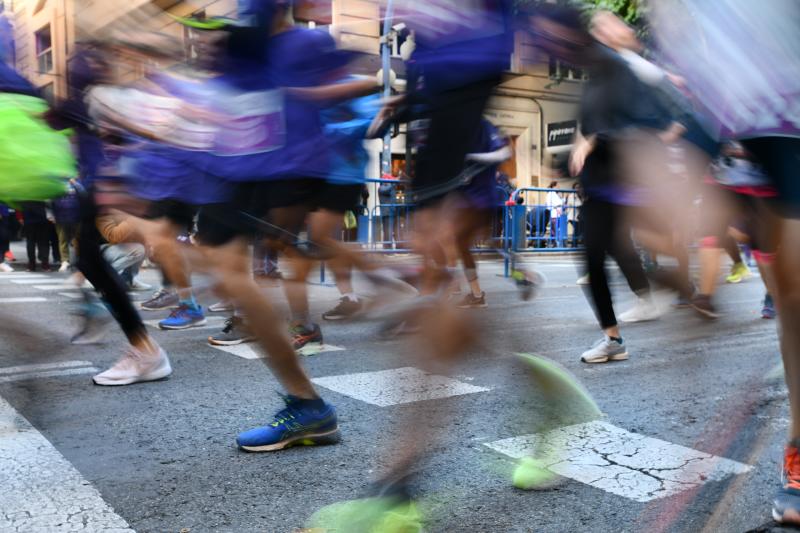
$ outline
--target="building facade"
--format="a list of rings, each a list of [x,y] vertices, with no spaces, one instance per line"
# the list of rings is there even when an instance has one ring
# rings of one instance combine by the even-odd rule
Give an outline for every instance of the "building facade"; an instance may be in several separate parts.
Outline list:
[[[65,97],[68,59],[78,41],[89,36],[113,32],[115,28],[145,28],[165,33],[183,41],[189,55],[191,34],[169,15],[235,16],[237,0],[2,0],[13,15],[16,67],[49,97]],[[582,75],[573,69],[562,68],[558,63],[540,56],[523,34],[518,34],[510,71],[506,74],[486,112],[487,117],[512,139],[515,156],[503,169],[519,187],[542,187],[561,175],[557,170],[564,167],[575,128]],[[312,8],[298,0],[295,16],[299,24],[328,29],[343,47],[363,52],[366,56],[357,66],[362,74],[377,75],[380,69],[381,25],[382,8],[376,0],[333,0],[325,3],[315,2]],[[392,68],[397,79],[394,86],[401,91],[404,85],[401,42],[392,42]],[[405,135],[402,130],[392,142],[393,168],[401,168],[406,155]],[[368,172],[371,177],[380,177],[381,141],[368,143],[372,158]],[[571,183],[565,179],[562,184],[567,186]]]

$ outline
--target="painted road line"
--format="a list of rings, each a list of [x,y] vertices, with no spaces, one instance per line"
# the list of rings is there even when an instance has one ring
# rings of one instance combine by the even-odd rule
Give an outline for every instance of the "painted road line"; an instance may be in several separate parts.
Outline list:
[[[541,458],[553,473],[638,502],[645,502],[674,495],[687,490],[696,488],[710,481],[720,481],[730,476],[749,472],[753,467],[742,463],[657,439],[629,432],[606,422],[596,421],[564,427],[542,434],[515,437],[485,444],[490,448],[515,459],[531,456]]]
[[[61,283],[62,284],[50,284],[34,285],[33,287],[38,290],[45,291],[56,290],[60,290],[60,291],[73,289],[77,288],[74,285]]]
[[[12,284],[25,285],[33,285],[37,284],[46,283],[49,281],[45,276],[40,276],[42,277],[36,276],[38,277],[21,277],[10,280]],[[58,280],[54,280],[54,282]]]
[[[0,493],[0,531],[112,531],[116,533],[133,532],[129,525],[103,500],[99,492],[56,450],[54,446],[11,406],[0,397],[0,485],[3,489]]]
[[[48,302],[47,298],[41,297],[9,297],[7,298],[0,298],[0,303],[37,303]]]
[[[70,293],[68,292],[60,292],[62,293],[58,293],[58,295],[69,298],[74,299],[82,298],[83,294],[79,292]]]
[[[17,272],[4,273],[0,273],[0,279],[7,279],[11,280],[15,279],[32,278],[30,279],[37,278],[41,279],[44,278],[48,278],[48,276],[44,274],[40,274],[22,271],[15,271]]]
[[[242,343],[242,344],[230,346],[220,346],[212,345],[211,347],[231,354],[244,359],[260,359],[264,357],[261,351],[254,344]],[[310,344],[298,350],[298,354],[305,356],[314,356],[323,353],[339,351],[345,351],[345,348],[326,344]]]
[[[420,401],[444,398],[489,391],[490,389],[469,384],[447,377],[430,374],[413,367],[406,367],[397,369],[315,378],[311,380],[316,384],[344,395],[375,405],[383,407]]]
[[[14,374],[9,376],[0,376],[0,383],[6,383],[11,382],[58,377],[98,373],[99,369],[95,367],[86,367],[84,368],[77,368],[27,373]]]
[[[0,368],[0,375],[4,375],[20,373],[28,373],[46,370],[54,370],[58,369],[82,367],[92,366],[94,363],[87,361],[66,361],[65,362],[23,365],[11,367]]]

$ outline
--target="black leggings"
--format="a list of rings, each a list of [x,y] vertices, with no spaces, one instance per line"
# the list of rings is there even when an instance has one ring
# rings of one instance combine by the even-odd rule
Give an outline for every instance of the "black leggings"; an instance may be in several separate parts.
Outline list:
[[[50,230],[48,222],[26,223],[24,229],[26,240],[26,246],[29,266],[35,267],[37,256],[40,263],[44,266],[49,265],[49,232]]]
[[[147,334],[146,329],[138,313],[134,307],[126,291],[124,282],[103,256],[100,248],[102,239],[95,224],[97,209],[90,193],[82,192],[79,197],[81,218],[78,237],[78,268],[99,293],[110,309],[129,341],[144,338]]]
[[[590,284],[590,292],[595,312],[602,328],[606,329],[617,325],[605,265],[606,256],[610,255],[615,259],[633,292],[641,294],[649,290],[649,284],[630,235],[630,228],[624,220],[625,207],[597,200],[589,200],[582,206],[582,217],[584,228],[585,251]]]

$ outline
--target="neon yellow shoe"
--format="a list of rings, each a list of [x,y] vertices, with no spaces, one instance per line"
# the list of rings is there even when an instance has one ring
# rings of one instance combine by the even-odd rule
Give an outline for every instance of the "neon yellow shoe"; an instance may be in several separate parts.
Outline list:
[[[746,279],[752,277],[752,273],[747,265],[742,262],[734,264],[731,268],[731,272],[726,278],[726,282],[734,284],[739,283]]]
[[[322,508],[315,513],[309,520],[304,532],[312,533],[422,533],[422,517],[414,501],[393,497],[373,497],[336,503]]]

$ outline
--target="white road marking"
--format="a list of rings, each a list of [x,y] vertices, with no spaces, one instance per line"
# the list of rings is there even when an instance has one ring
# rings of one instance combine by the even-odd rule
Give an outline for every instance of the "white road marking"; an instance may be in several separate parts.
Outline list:
[[[10,280],[16,279],[31,278],[38,278],[40,279],[49,277],[47,275],[28,272],[22,271],[15,271],[17,272],[0,273],[0,279],[6,278]]]
[[[56,450],[54,446],[11,406],[0,397],[0,485],[4,488],[0,493],[0,531],[18,532],[33,531],[100,531],[117,533],[128,532],[133,533],[129,526],[102,498],[99,492]]]
[[[82,298],[83,294],[78,292],[74,293],[62,292],[61,293],[57,293],[61,296],[69,298],[74,299]]]
[[[41,297],[9,297],[7,298],[0,298],[0,303],[37,303],[48,302],[47,298]]]
[[[34,285],[33,287],[38,290],[44,291],[55,290],[60,290],[60,291],[73,289],[77,288],[74,285],[61,283],[62,284],[50,284]]]
[[[638,502],[645,502],[674,495],[700,486],[709,481],[721,481],[729,476],[749,472],[753,467],[742,463],[657,439],[630,432],[602,421],[587,423],[564,427],[546,433],[510,438],[484,444],[490,448],[515,459],[532,456],[542,459],[549,470],[557,474]]]
[[[0,376],[0,383],[38,379],[76,375],[93,373],[98,373],[99,369],[95,367],[86,367],[84,368],[76,368],[60,370],[15,374],[8,376]]]
[[[246,359],[260,359],[264,357],[260,350],[250,343],[241,343],[243,344],[228,346],[222,346],[210,345],[214,348],[234,355]],[[323,353],[339,351],[345,351],[345,348],[337,346],[324,344],[310,344],[297,351],[299,354],[305,356],[313,356]]]
[[[0,368],[0,375],[3,375],[19,373],[27,373],[45,370],[49,370],[80,367],[92,366],[93,363],[88,361],[64,361],[66,362],[49,363],[25,365],[10,367]]]
[[[25,285],[32,285],[44,283],[48,281],[45,276],[38,276],[36,277],[20,277],[10,280],[12,284]]]
[[[420,401],[446,398],[456,396],[489,391],[490,389],[469,384],[447,377],[430,374],[413,367],[406,367],[397,369],[315,378],[311,380],[316,384],[344,395],[375,405],[383,407]]]

